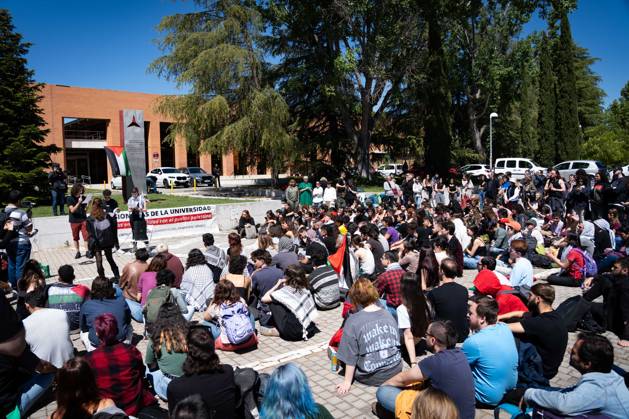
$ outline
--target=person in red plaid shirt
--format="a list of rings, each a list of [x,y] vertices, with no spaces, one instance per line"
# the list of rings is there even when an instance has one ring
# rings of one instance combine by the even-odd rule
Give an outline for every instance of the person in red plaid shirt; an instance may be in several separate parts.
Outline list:
[[[146,407],[158,403],[146,386],[144,381],[145,369],[141,353],[133,346],[121,342],[117,340],[118,329],[115,317],[110,313],[105,313],[96,317],[94,324],[96,333],[101,343],[97,349],[84,356],[92,368],[95,375],[100,397],[112,399],[118,407],[125,411],[127,415],[137,416],[140,411]]]
[[[388,251],[383,254],[382,261],[386,271],[379,275],[375,283],[377,290],[381,296],[384,294],[387,309],[397,321],[397,313],[396,309],[401,303],[401,281],[402,277],[406,271],[398,264],[398,253],[393,251]]]

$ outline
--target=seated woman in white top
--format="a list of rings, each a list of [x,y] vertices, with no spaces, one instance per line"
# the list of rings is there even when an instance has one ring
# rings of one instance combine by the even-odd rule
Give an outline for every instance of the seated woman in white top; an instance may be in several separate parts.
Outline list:
[[[352,246],[354,253],[357,258],[359,262],[359,275],[364,276],[372,276],[374,272],[375,268],[375,260],[372,251],[363,243],[362,238],[358,235],[354,235],[352,238]]]

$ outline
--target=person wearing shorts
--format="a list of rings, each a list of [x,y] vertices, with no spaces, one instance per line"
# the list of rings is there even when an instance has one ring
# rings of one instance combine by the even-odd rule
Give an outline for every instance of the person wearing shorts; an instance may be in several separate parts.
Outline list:
[[[75,184],[72,188],[70,194],[67,198],[68,211],[72,237],[76,251],[75,259],[81,258],[79,242],[80,236],[81,235],[85,244],[86,252],[86,257],[91,257],[91,253],[88,248],[88,235],[86,223],[87,217],[86,212],[87,204],[83,185],[79,184]]]

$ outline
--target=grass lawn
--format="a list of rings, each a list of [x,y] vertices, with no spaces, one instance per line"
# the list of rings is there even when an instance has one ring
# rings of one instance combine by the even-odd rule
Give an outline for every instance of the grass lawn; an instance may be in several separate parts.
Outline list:
[[[164,194],[148,194],[149,203],[148,208],[155,208],[153,209],[180,207],[190,206],[203,204],[208,205],[236,203],[248,202],[245,200],[238,200],[226,198],[202,198]],[[36,217],[51,216],[51,208],[48,204],[44,206],[37,206],[32,209],[32,216]],[[122,196],[120,191],[112,191],[112,197],[118,202],[119,206],[123,206]],[[90,193],[95,197],[102,197],[102,190],[92,190],[88,189],[85,193]],[[67,213],[67,205],[66,210]]]
[[[360,185],[359,187],[362,191],[366,192],[375,193],[379,193],[383,192],[383,187],[378,185],[379,186],[374,186]]]

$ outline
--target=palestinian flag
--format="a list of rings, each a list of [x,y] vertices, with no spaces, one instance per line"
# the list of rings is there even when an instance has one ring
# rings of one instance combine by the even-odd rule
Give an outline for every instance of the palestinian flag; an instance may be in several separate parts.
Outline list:
[[[131,174],[125,150],[123,146],[105,146],[105,151],[110,164],[112,169],[113,176],[127,176]]]

